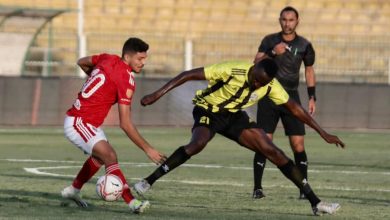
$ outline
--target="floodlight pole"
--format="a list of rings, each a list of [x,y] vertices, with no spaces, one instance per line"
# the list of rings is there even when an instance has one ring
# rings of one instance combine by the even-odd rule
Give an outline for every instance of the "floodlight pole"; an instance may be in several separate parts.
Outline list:
[[[84,33],[84,0],[78,0],[78,50],[78,56],[79,58],[87,56],[86,55],[86,37]],[[78,73],[80,77],[84,77],[86,76],[83,71],[79,68],[78,69]]]

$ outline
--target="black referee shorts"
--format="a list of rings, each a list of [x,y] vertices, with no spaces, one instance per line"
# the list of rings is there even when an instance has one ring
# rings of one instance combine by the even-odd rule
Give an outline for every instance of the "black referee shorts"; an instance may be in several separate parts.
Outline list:
[[[268,97],[265,97],[258,102],[257,118],[257,122],[260,127],[263,128],[266,133],[274,133],[276,129],[279,119],[281,119],[285,131],[285,135],[289,136],[294,135],[305,135],[305,128],[304,123],[297,118],[291,114],[289,110],[283,106],[279,106],[274,104]],[[298,103],[301,104],[299,96],[298,91],[288,91],[289,96]]]
[[[218,133],[238,143],[239,138],[241,134],[244,129],[255,128],[260,128],[255,122],[251,120],[245,111],[239,111],[234,113],[230,112],[221,112],[215,113],[208,111],[201,107],[195,106],[193,110],[193,114],[194,122],[193,129],[199,126],[203,126],[208,127],[213,134]]]

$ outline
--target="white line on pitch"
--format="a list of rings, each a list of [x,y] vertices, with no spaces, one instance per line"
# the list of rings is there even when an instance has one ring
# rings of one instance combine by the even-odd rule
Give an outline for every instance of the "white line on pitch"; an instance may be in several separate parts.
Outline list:
[[[309,173],[323,173],[327,172],[329,173],[348,174],[371,175],[390,175],[390,172],[383,172],[363,171],[359,171],[337,170],[327,170],[309,169]],[[180,167],[187,167],[191,168],[193,167],[197,168],[218,169],[225,169],[246,170],[252,170],[252,167],[246,167],[228,166],[209,164],[184,164]],[[51,160],[47,160],[25,159],[0,159],[0,161],[20,162],[37,163],[61,163],[80,164],[85,163],[82,161],[71,161]],[[136,167],[155,167],[156,165],[152,163],[137,163],[125,162],[121,162],[120,165],[128,165]],[[279,171],[279,169],[275,168],[265,168],[268,170]],[[321,166],[324,167],[334,167],[331,165],[329,166]]]
[[[232,186],[241,187],[246,186],[246,184],[233,182],[229,181],[229,182],[220,181],[216,182],[211,181],[189,180],[171,180],[163,179],[158,182],[170,182],[187,184],[194,185],[211,185],[228,186]],[[41,171],[40,169],[44,169],[49,170],[57,169],[79,168],[79,166],[61,166],[57,167],[46,167],[28,168],[24,168],[25,171],[31,173],[39,175],[53,176],[62,177],[70,177],[74,178],[74,175],[69,175],[52,173],[48,172]],[[335,187],[319,185],[320,186],[314,186],[314,188],[319,189],[331,190],[346,191],[350,191],[381,192],[390,192],[390,189],[377,189],[379,188],[371,189],[370,188],[364,189],[357,189],[346,187]],[[289,188],[296,188],[290,184],[290,186],[275,184],[271,185],[266,185],[263,187],[270,188],[276,187]],[[134,180],[140,180],[140,178],[128,178]]]

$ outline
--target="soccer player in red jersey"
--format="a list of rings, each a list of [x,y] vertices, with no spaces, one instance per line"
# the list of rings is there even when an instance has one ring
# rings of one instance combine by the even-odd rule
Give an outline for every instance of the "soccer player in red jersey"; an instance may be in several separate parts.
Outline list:
[[[88,207],[87,203],[81,199],[80,190],[85,183],[97,172],[102,165],[105,165],[106,174],[112,174],[117,176],[122,180],[124,187],[122,196],[124,200],[129,206],[132,212],[137,213],[141,213],[150,206],[148,201],[140,201],[134,198],[123,174],[119,167],[116,153],[114,149],[108,141],[103,131],[100,127],[104,121],[112,105],[118,103],[120,126],[126,134],[154,163],[159,164],[163,162],[166,157],[151,146],[139,133],[132,121],[131,116],[131,101],[136,87],[133,72],[138,73],[141,71],[147,58],[147,52],[149,45],[140,39],[136,38],[129,38],[124,44],[122,51],[122,58],[116,55],[104,54],[84,57],[78,60],[78,64],[88,77],[72,107],[67,111],[64,123],[64,128],[65,136],[76,146],[90,156],[86,161],[71,185],[62,190],[61,194],[63,198],[73,200],[79,207]]]

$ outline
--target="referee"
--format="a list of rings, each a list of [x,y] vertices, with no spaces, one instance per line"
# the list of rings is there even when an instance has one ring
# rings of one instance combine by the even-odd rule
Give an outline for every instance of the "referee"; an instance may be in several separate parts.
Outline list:
[[[272,58],[277,64],[279,68],[276,77],[288,94],[290,98],[301,104],[298,92],[299,78],[299,71],[303,60],[305,68],[305,75],[309,100],[308,112],[312,115],[314,114],[316,105],[315,86],[315,78],[313,66],[315,59],[315,53],[311,43],[303,37],[298,35],[295,30],[299,23],[299,16],[298,12],[295,8],[288,6],[281,11],[279,20],[282,31],[280,32],[268,35],[263,39],[260,45],[254,61],[256,63],[266,58]],[[295,117],[282,105],[276,106],[269,98],[266,97],[258,102],[257,121],[259,125],[267,134],[272,139],[279,120],[281,119],[285,131],[285,135],[289,137],[289,142],[294,154],[295,162],[306,180],[307,178],[308,163],[304,145],[305,128],[303,123]],[[260,153],[256,153],[253,161],[254,173],[254,184],[253,199],[260,199],[265,197],[262,186],[262,178],[266,160],[265,156]],[[301,190],[299,197],[301,200],[306,198]]]

